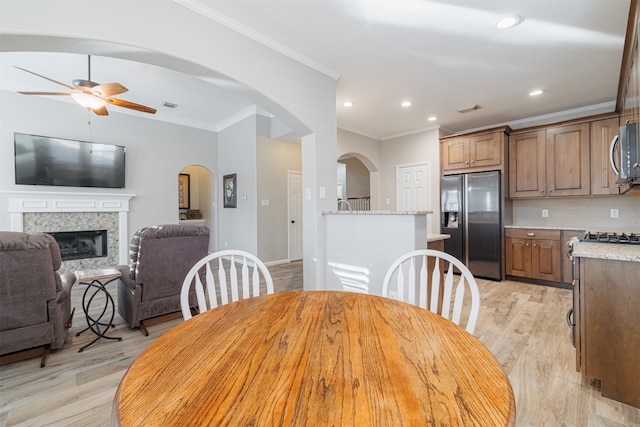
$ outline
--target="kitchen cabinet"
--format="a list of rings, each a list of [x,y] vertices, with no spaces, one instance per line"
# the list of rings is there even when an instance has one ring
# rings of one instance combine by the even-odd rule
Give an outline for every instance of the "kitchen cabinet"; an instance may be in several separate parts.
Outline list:
[[[534,131],[511,135],[509,139],[509,194],[511,198],[556,197],[590,195],[590,130],[589,123],[578,123],[570,125],[558,126]]]
[[[560,282],[562,278],[561,261],[561,230],[521,229],[507,229],[505,241],[505,271],[506,275],[547,281]]]
[[[441,166],[444,174],[451,173],[469,172],[502,169],[504,162],[506,141],[510,129],[505,127],[487,133],[471,134],[463,136],[449,137],[442,138],[440,150],[441,156]]]
[[[579,267],[579,276],[574,285],[574,308],[576,363],[576,369],[588,378],[600,380],[602,395],[609,398],[640,408],[640,366],[637,361],[640,350],[640,335],[637,328],[640,323],[640,311],[637,306],[640,296],[640,287],[637,282],[640,275],[640,262],[593,258],[579,258],[575,259]]]
[[[620,190],[617,182],[618,176],[614,173],[609,161],[609,152],[611,141],[619,132],[619,127],[620,123],[618,118],[612,118],[608,119],[595,121],[590,124],[591,146],[591,195],[600,195],[619,194]],[[619,150],[619,144],[615,147]]]
[[[581,230],[577,231],[573,230],[561,230],[561,242],[562,248],[561,255],[562,277],[562,282],[564,283],[571,284],[573,279],[573,264],[572,260],[568,256],[568,252],[570,248],[567,246],[567,242],[573,237],[579,237],[583,236],[586,230]]]

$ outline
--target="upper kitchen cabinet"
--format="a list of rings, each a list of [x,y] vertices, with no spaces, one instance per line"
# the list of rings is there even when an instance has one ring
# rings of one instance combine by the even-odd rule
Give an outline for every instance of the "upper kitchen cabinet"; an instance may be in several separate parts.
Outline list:
[[[606,195],[613,194],[617,195],[620,191],[617,182],[618,177],[614,172],[609,162],[609,152],[612,139],[619,133],[619,127],[620,123],[618,118],[612,118],[608,119],[595,121],[590,124],[591,128],[591,195]],[[615,146],[618,150],[620,146]]]
[[[502,169],[505,161],[505,156],[507,139],[511,129],[507,127],[500,128],[471,134],[451,136],[441,138],[440,143],[441,161],[442,173],[445,175],[449,174],[496,170]]]
[[[511,135],[509,139],[509,193],[511,198],[552,197],[590,195],[590,132],[589,123],[579,123],[570,125],[558,126],[540,130]]]

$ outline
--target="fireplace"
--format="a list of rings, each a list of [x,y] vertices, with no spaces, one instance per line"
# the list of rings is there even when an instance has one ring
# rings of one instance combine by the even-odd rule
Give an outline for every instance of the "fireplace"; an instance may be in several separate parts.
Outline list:
[[[108,251],[107,230],[90,230],[88,231],[49,232],[56,240],[60,249],[62,261],[92,258],[107,257]]]
[[[51,233],[93,230],[107,230],[108,239],[96,243],[100,246],[106,241],[107,249],[101,248],[95,252],[97,257],[67,260],[62,262],[61,272],[73,272],[78,270],[103,268],[128,264],[128,223],[129,201],[136,195],[115,193],[88,193],[68,192],[0,191],[0,203],[6,203],[8,214],[8,224],[3,222],[2,226],[12,231],[22,231],[30,233],[45,232]]]

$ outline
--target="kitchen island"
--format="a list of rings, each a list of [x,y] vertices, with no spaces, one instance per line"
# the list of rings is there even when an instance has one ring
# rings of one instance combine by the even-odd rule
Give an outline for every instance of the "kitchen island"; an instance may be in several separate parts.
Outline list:
[[[573,253],[576,264],[576,277],[574,281],[574,326],[576,353],[576,369],[588,378],[600,381],[603,396],[640,408],[640,365],[637,358],[640,353],[640,311],[637,307],[640,303],[640,245],[585,242],[579,242],[574,246]]]
[[[357,292],[381,295],[383,279],[389,266],[401,255],[412,250],[427,248],[427,216],[432,211],[330,211],[323,212],[326,230],[326,243],[325,247],[327,263],[326,280],[321,289]],[[442,235],[431,235],[432,239],[441,239]]]

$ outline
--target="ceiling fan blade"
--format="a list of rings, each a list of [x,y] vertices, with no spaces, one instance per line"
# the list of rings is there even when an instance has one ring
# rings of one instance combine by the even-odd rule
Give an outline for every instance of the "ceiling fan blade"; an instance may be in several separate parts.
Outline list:
[[[34,92],[18,91],[17,93],[28,95],[39,95],[58,96],[70,96],[70,93],[62,92]]]
[[[64,83],[62,83],[52,79],[36,73],[25,69],[20,67],[14,66],[14,67],[37,76],[50,81],[57,84],[65,87],[73,91],[73,87]]]
[[[91,109],[96,115],[105,116],[109,115],[109,114],[105,105],[101,107]]]
[[[143,105],[115,98],[102,98],[109,103],[120,107],[127,108],[135,110],[146,113],[155,114],[157,110]]]
[[[113,83],[100,84],[92,88],[92,91],[98,92],[99,96],[108,97],[114,95],[120,94],[128,91],[128,89],[120,84],[115,82]]]

